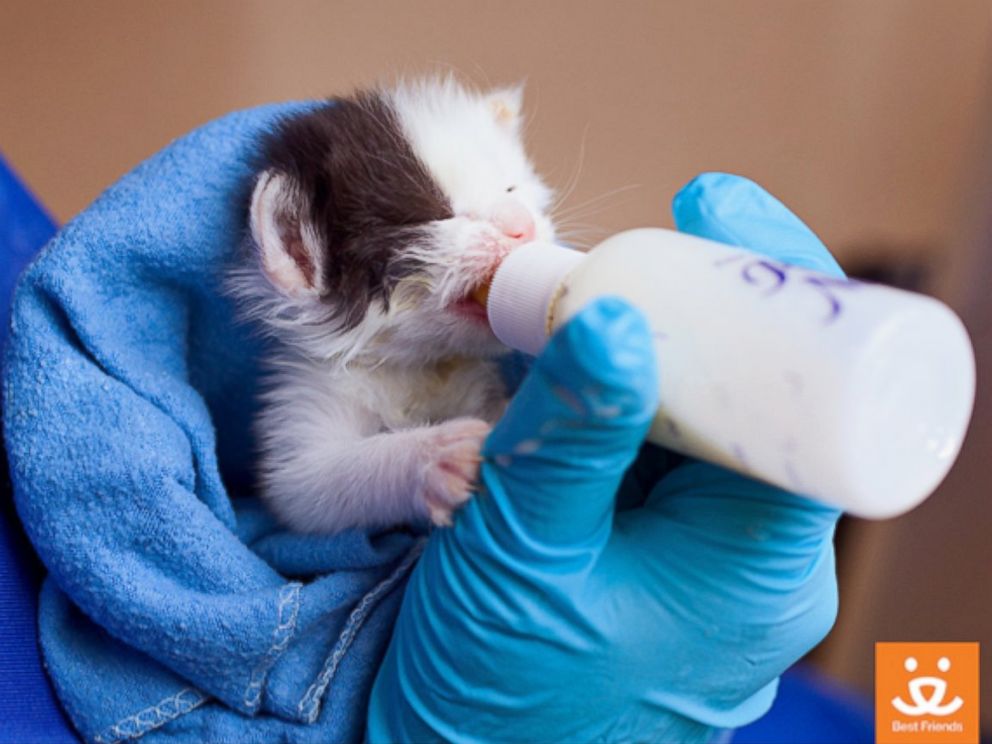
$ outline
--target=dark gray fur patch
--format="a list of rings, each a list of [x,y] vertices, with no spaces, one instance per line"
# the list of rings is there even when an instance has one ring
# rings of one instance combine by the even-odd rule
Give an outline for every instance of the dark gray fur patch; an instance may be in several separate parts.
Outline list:
[[[322,298],[334,319],[344,328],[353,328],[363,320],[371,303],[379,301],[388,306],[390,293],[400,279],[417,271],[419,266],[407,256],[406,247],[424,239],[426,223],[453,217],[450,203],[402,133],[395,110],[378,92],[361,92],[349,98],[332,99],[316,110],[283,120],[262,142],[260,169],[272,169],[288,177],[296,194],[300,219],[309,221],[320,239],[323,251],[320,269],[326,290]],[[300,231],[288,214],[283,229]],[[312,277],[315,267],[301,264],[300,269]],[[310,261],[302,252],[293,259]]]

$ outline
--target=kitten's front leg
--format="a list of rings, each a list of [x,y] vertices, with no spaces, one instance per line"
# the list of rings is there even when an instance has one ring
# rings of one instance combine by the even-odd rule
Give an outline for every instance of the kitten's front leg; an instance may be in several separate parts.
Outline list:
[[[430,519],[435,525],[450,526],[452,512],[468,499],[477,480],[483,442],[491,430],[491,426],[483,420],[468,418],[459,418],[419,430],[419,436],[423,437],[423,452],[424,466],[422,483],[418,491],[418,501],[426,507]]]
[[[452,512],[468,499],[477,476],[482,444],[491,426],[480,419],[460,418],[435,425],[362,436],[342,429],[343,420],[325,420],[319,427],[313,409],[307,415],[296,419],[296,426],[270,429],[264,443],[263,484],[268,503],[279,518],[294,529],[307,532],[338,532],[351,527],[386,526],[429,519],[437,525],[450,525]]]

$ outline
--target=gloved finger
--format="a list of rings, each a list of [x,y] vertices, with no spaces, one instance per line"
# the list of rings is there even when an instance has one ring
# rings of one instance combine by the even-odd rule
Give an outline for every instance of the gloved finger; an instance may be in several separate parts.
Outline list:
[[[816,235],[797,217],[777,199],[752,181],[741,177],[722,173],[704,173],[689,182],[674,198],[672,207],[676,225],[680,231],[716,241],[750,249],[787,263],[821,272],[836,277],[844,277],[843,270]]]
[[[615,491],[643,440],[658,403],[658,382],[655,356],[647,321],[640,312],[618,298],[602,298],[591,303],[561,328],[550,340],[485,444],[481,494],[467,510],[481,509],[489,531],[506,544],[525,549],[551,547],[559,554],[604,546],[610,531]]]

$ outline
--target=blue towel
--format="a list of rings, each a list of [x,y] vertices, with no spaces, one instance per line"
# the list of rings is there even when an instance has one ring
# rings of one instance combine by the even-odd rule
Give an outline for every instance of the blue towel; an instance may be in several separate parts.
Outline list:
[[[366,700],[422,538],[406,530],[346,534],[333,538],[290,534],[280,528],[250,495],[252,452],[250,425],[260,342],[235,322],[231,305],[218,290],[219,273],[242,241],[255,140],[294,105],[235,112],[182,138],[129,173],[61,231],[24,274],[17,288],[5,361],[5,431],[18,513],[50,574],[40,597],[40,639],[47,667],[61,701],[80,734],[88,741],[305,742],[355,741],[363,735]]]

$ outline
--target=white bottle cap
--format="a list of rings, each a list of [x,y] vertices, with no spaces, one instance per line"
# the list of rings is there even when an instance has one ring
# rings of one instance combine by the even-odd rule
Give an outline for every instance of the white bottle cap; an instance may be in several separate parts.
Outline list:
[[[497,338],[509,347],[537,356],[549,337],[551,305],[566,276],[585,258],[585,253],[550,243],[533,242],[518,247],[503,260],[492,281],[487,302],[487,312],[490,325]]]

